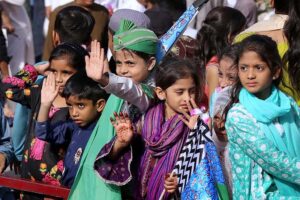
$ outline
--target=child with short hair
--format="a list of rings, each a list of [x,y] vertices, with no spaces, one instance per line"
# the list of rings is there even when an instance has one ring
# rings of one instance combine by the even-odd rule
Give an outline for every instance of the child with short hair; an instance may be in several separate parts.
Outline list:
[[[61,180],[60,179],[61,184],[70,188],[72,185],[80,163],[81,156],[84,151],[85,147],[101,113],[104,108],[106,100],[108,99],[108,94],[98,86],[98,83],[79,73],[72,76],[67,82],[63,91],[62,95],[66,100],[69,110],[70,119],[66,121],[61,121],[54,124],[50,124],[48,114],[55,99],[58,94],[59,88],[55,83],[55,77],[53,73],[50,73],[44,81],[41,93],[41,104],[40,111],[38,116],[35,130],[35,134],[37,138],[44,140],[53,144],[62,144],[69,143],[66,154],[64,158],[64,168]]]
[[[74,43],[64,43],[59,45],[52,51],[50,59],[49,58],[50,65],[47,69],[39,67],[36,68],[30,65],[26,65],[19,73],[14,76],[4,79],[1,85],[1,90],[8,99],[15,101],[24,105],[31,109],[31,115],[29,121],[29,128],[27,133],[23,159],[21,167],[21,177],[24,178],[33,180],[42,181],[52,184],[59,184],[58,181],[61,175],[62,171],[56,170],[57,173],[52,173],[50,169],[58,167],[56,166],[63,157],[65,146],[63,145],[51,145],[34,137],[34,132],[35,124],[40,108],[40,94],[41,88],[39,84],[34,84],[38,74],[53,72],[56,76],[55,82],[59,87],[59,94],[55,99],[51,108],[49,115],[52,124],[58,121],[69,119],[67,105],[65,100],[61,95],[67,80],[76,72],[85,73],[85,62],[84,57],[87,53],[84,48]],[[51,183],[46,181],[50,179],[44,179],[49,176],[52,176]],[[42,195],[34,195],[38,198],[43,199]],[[31,195],[28,199],[34,199]]]
[[[154,84],[152,72],[156,64],[155,57],[158,39],[152,31],[144,28],[139,28],[133,23],[127,20],[123,20],[120,25],[119,29],[114,36],[114,48],[116,57],[116,69],[117,75],[105,72],[105,58],[104,51],[97,41],[93,41],[91,47],[92,49],[90,58],[86,57],[86,69],[88,77],[99,83],[107,93],[111,93],[110,97],[99,121],[95,128],[87,147],[82,159],[83,160],[70,195],[70,199],[76,199],[80,198],[89,199],[98,199],[103,197],[97,192],[102,189],[104,184],[103,180],[96,176],[90,166],[93,166],[97,156],[104,144],[110,141],[115,134],[112,125],[107,122],[113,112],[118,112],[123,111],[129,113],[130,118],[135,122],[141,117],[142,113],[146,111],[152,102],[153,96],[153,91],[151,88]],[[85,186],[89,183],[91,187],[95,188],[94,192]],[[115,187],[113,191],[120,191],[120,187]]]
[[[52,37],[53,42],[55,47],[60,44],[66,42],[72,42],[76,43],[80,45],[90,46],[92,30],[94,26],[94,19],[92,15],[88,11],[83,8],[76,6],[69,6],[62,9],[58,14],[55,20],[55,26]],[[28,131],[28,122],[29,114],[30,110],[25,106],[18,104],[16,106],[14,117],[14,124],[18,124],[18,126],[13,126],[14,137],[12,138],[14,147],[15,154],[18,161],[22,161],[24,146],[26,135]],[[47,62],[42,62],[34,64],[39,68],[43,65],[47,66],[50,64]],[[41,80],[38,78],[36,84]],[[48,55],[50,56],[51,51]]]
[[[283,65],[274,41],[269,36],[253,35],[247,38],[240,43],[240,50],[238,56],[238,75],[239,79],[233,89],[232,99],[228,107],[230,109],[226,118],[225,126],[230,145],[229,150],[232,166],[233,190],[233,199],[243,198],[246,199],[279,199],[283,198],[296,199],[300,194],[300,148],[299,144],[300,140],[300,112],[299,108],[294,100],[279,90],[278,87],[282,77],[282,67]]]
[[[113,125],[116,130],[116,137],[102,149],[97,158],[95,165],[96,172],[108,183],[119,185],[123,185],[128,183],[132,178],[136,186],[134,189],[135,199],[168,199],[181,196],[182,199],[194,199],[195,196],[199,196],[199,199],[209,198],[213,199],[219,197],[216,188],[224,183],[221,167],[216,155],[216,151],[210,138],[210,134],[208,126],[199,118],[199,110],[196,101],[200,99],[203,93],[201,89],[203,84],[198,76],[198,70],[190,63],[184,60],[178,60],[174,58],[170,58],[162,63],[157,72],[155,79],[156,85],[155,92],[158,98],[158,103],[149,109],[146,113],[143,119],[143,128],[141,134],[134,129],[128,115],[121,112],[118,116],[115,112],[115,119],[111,119]],[[132,151],[136,150],[131,147],[136,137],[142,137],[144,145],[139,151],[143,152],[142,157],[138,163],[138,176],[134,177],[133,167],[134,163]],[[198,175],[201,170],[207,170],[212,174],[209,181],[205,175]],[[196,187],[192,186],[200,176],[206,180],[202,182],[200,187]],[[210,187],[209,192],[198,188]],[[210,159],[210,164],[205,165],[206,159]],[[214,169],[220,172],[216,177]],[[219,196],[226,195],[226,191]]]

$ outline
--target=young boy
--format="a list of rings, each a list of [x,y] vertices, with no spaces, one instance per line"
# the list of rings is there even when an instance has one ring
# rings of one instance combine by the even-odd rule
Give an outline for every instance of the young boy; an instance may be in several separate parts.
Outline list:
[[[35,134],[37,138],[50,142],[50,143],[61,144],[69,143],[68,149],[64,159],[64,167],[61,180],[61,184],[68,187],[72,186],[75,177],[79,166],[81,157],[92,132],[105,105],[108,95],[104,90],[99,87],[97,83],[85,76],[80,74],[73,75],[67,82],[63,92],[63,95],[69,107],[70,120],[58,122],[57,124],[51,126],[48,119],[48,115],[51,106],[58,92],[59,88],[55,84],[55,76],[51,72],[43,83],[41,94],[41,106],[37,121]]]

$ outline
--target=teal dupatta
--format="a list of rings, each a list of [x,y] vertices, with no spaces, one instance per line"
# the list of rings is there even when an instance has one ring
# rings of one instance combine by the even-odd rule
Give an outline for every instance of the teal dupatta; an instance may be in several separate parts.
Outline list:
[[[123,100],[111,94],[99,120],[88,142],[81,159],[80,166],[77,173],[76,177],[69,196],[69,199],[74,200],[84,200],[82,199],[95,200],[103,199],[122,200],[121,196],[120,187],[104,183],[104,181],[98,177],[94,169],[94,163],[98,154],[104,145],[108,142],[113,138],[115,134],[114,129],[110,122],[110,116],[115,112],[119,113],[123,104]]]
[[[296,103],[292,103],[293,100],[273,86],[271,91],[271,95],[267,99],[263,100],[258,98],[249,92],[244,88],[240,91],[239,98],[240,102],[254,117],[258,121],[259,125],[267,138],[274,143],[274,144],[280,151],[284,152],[291,157],[295,157],[300,158],[300,126],[299,107],[297,107]],[[297,185],[283,180],[276,177],[273,178],[280,194],[285,196],[296,197],[300,197],[300,187]]]

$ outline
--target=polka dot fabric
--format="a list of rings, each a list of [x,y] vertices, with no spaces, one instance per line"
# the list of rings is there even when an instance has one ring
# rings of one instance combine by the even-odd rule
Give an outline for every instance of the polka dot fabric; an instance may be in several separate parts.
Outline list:
[[[229,152],[232,165],[233,191],[233,199],[256,199],[260,200],[267,199],[300,199],[300,197],[286,197],[281,195],[274,184],[273,176],[277,177],[283,180],[300,185],[300,159],[288,157],[284,152],[278,150],[271,141],[266,138],[264,133],[262,132],[255,119],[242,105],[238,103],[233,106],[228,113],[227,120],[225,125],[229,141]]]

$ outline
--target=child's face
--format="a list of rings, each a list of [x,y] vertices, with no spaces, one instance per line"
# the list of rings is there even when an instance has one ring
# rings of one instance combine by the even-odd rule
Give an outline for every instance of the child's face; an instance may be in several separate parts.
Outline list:
[[[105,104],[105,100],[99,100],[95,105],[92,100],[88,99],[80,99],[76,96],[71,96],[65,100],[69,108],[69,113],[72,119],[78,126],[83,127],[87,126],[89,124],[97,119]]]
[[[56,59],[58,60],[53,60],[51,61],[49,71],[53,72],[55,76],[56,85],[59,87],[59,94],[61,94],[67,81],[71,76],[77,72],[77,70],[67,64],[69,63],[64,59]]]
[[[177,80],[173,85],[172,85],[165,90],[156,90],[157,95],[161,100],[165,100],[166,109],[166,113],[167,113],[169,117],[172,116],[177,113],[182,113],[182,110],[188,112],[188,108],[187,103],[192,99],[196,100],[195,99],[196,91],[196,86],[194,80],[191,77],[187,78]]]
[[[150,60],[148,64],[144,59],[143,59],[134,53],[126,50],[120,50],[115,52],[116,54],[116,71],[117,75],[130,78],[135,82],[140,83],[146,80],[154,66],[155,62],[154,60],[154,65]]]
[[[232,59],[231,59],[227,57],[224,57],[220,60],[218,72],[219,80],[219,85],[222,89],[228,86],[230,86],[234,84],[236,82],[237,78],[237,68],[235,67],[233,62]]]
[[[220,114],[216,114],[213,118],[213,127],[215,132],[218,139],[223,142],[227,142],[228,141],[226,132],[225,127],[225,120]]]
[[[257,97],[261,99],[265,99],[270,95],[271,91],[271,87],[273,80],[273,75],[269,67],[266,62],[264,62],[256,52],[252,51],[246,51],[248,52],[244,52],[240,58],[238,66],[238,75],[241,82],[242,86]]]

